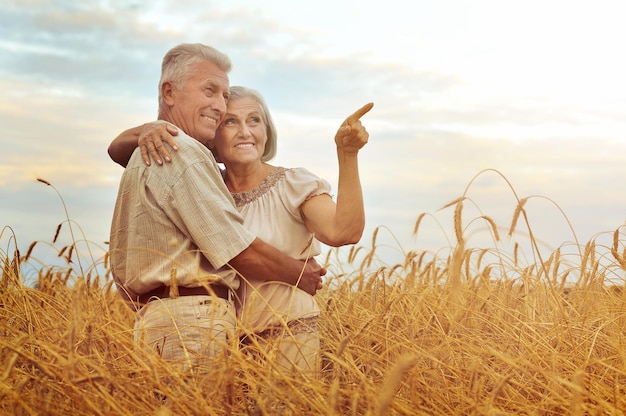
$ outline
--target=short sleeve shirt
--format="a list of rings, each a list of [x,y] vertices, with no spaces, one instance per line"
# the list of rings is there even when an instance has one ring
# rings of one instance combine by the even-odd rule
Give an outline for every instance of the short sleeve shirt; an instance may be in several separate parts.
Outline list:
[[[195,287],[217,279],[234,289],[238,289],[239,281],[235,272],[226,263],[247,248],[256,237],[243,226],[243,221],[223,181],[217,164],[210,150],[201,143],[178,130],[178,150],[172,162],[158,165],[145,166],[138,149],[133,154],[122,176],[112,222],[110,241],[110,257],[112,273],[119,289],[124,291],[132,299],[161,285],[170,285],[174,277],[178,286]]]

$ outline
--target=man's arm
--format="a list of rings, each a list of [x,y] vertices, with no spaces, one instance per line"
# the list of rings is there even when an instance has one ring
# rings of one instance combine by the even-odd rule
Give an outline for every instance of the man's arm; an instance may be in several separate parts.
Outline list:
[[[203,158],[197,152],[210,154],[209,149],[197,143],[193,146],[186,146],[181,138],[179,153],[172,163],[148,168],[166,171],[184,162],[185,167],[177,166],[184,173],[177,185],[173,186],[167,200],[177,202],[171,206],[167,204],[167,214],[201,251],[214,267],[219,268],[227,264],[245,277],[269,281],[280,281],[297,286],[313,295],[321,284],[321,276],[325,274],[325,270],[312,260],[307,262],[290,258],[277,249],[257,238],[245,228],[240,214],[235,207],[215,161]],[[194,159],[195,163],[186,163]]]
[[[229,263],[232,267],[245,277],[252,276],[256,279],[271,281],[281,281],[298,287],[311,295],[315,295],[316,291],[322,288],[322,276],[326,274],[326,270],[320,266],[313,258],[305,262],[300,260],[296,260],[287,256],[277,249],[256,238],[248,248],[232,259]]]

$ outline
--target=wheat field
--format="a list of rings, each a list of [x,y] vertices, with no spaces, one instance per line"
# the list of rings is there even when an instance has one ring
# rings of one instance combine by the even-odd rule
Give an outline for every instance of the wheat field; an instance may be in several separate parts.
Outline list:
[[[536,252],[532,263],[522,262],[515,244],[512,250],[471,246],[466,238],[463,218],[465,195],[444,206],[454,212],[450,226],[455,242],[447,251],[408,251],[400,264],[384,264],[378,256],[376,232],[372,237],[372,247],[358,246],[329,251],[324,260],[329,271],[324,288],[317,296],[322,307],[323,369],[321,378],[313,380],[278,372],[269,365],[262,365],[240,352],[235,343],[206,372],[189,374],[136,348],[132,336],[133,314],[117,295],[109,273],[106,255],[97,259],[72,232],[72,244],[55,247],[56,236],[46,248],[55,250],[63,265],[44,265],[34,256],[42,242],[33,243],[26,254],[18,251],[10,227],[3,228],[0,241],[8,241],[0,255],[3,267],[0,287],[0,414],[13,415],[540,415],[624,415],[626,410],[626,293],[622,290],[626,261],[622,226],[610,233],[608,245],[592,240],[579,247],[578,256],[564,256],[560,247],[544,258]],[[532,246],[533,233],[526,223],[526,199],[518,199],[511,224],[503,227],[484,215],[485,231],[496,241],[509,239],[525,226]],[[418,235],[425,216],[419,215],[413,230]],[[36,273],[23,275],[26,264]],[[62,227],[72,231],[69,217]],[[78,259],[87,252],[88,261]]]

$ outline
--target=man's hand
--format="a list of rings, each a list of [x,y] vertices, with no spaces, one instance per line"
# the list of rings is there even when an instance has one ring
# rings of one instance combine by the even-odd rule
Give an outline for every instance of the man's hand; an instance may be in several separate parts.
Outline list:
[[[369,102],[347,118],[338,129],[335,137],[335,141],[338,151],[342,151],[346,153],[357,153],[368,141],[369,135],[365,128],[361,123],[360,118],[368,112],[370,111],[374,104]]]
[[[171,162],[171,157],[164,143],[167,143],[172,150],[177,151],[177,143],[174,136],[178,135],[178,131],[174,126],[161,122],[153,122],[142,125],[138,136],[138,143],[142,158],[147,166],[151,166],[151,158],[159,165],[163,165],[163,159],[167,162]]]
[[[306,261],[303,261],[303,272],[298,282],[297,287],[306,292],[314,296],[318,290],[322,289],[323,285],[322,280],[322,276],[326,275],[327,270],[318,264],[315,259],[312,258]]]
[[[255,279],[265,281],[278,281],[295,286],[312,295],[322,288],[322,277],[327,273],[326,269],[320,266],[313,258],[306,261],[293,259],[260,239],[256,238],[246,249],[230,260],[228,264],[235,270],[243,276],[251,276]]]

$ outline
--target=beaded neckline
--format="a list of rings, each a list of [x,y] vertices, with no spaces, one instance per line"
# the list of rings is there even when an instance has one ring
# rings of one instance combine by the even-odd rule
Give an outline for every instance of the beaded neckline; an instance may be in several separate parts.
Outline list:
[[[236,207],[239,208],[257,199],[269,191],[273,187],[275,186],[278,181],[284,177],[287,170],[287,168],[281,167],[277,167],[268,174],[264,181],[252,190],[238,193],[231,193],[232,196],[235,202]]]

